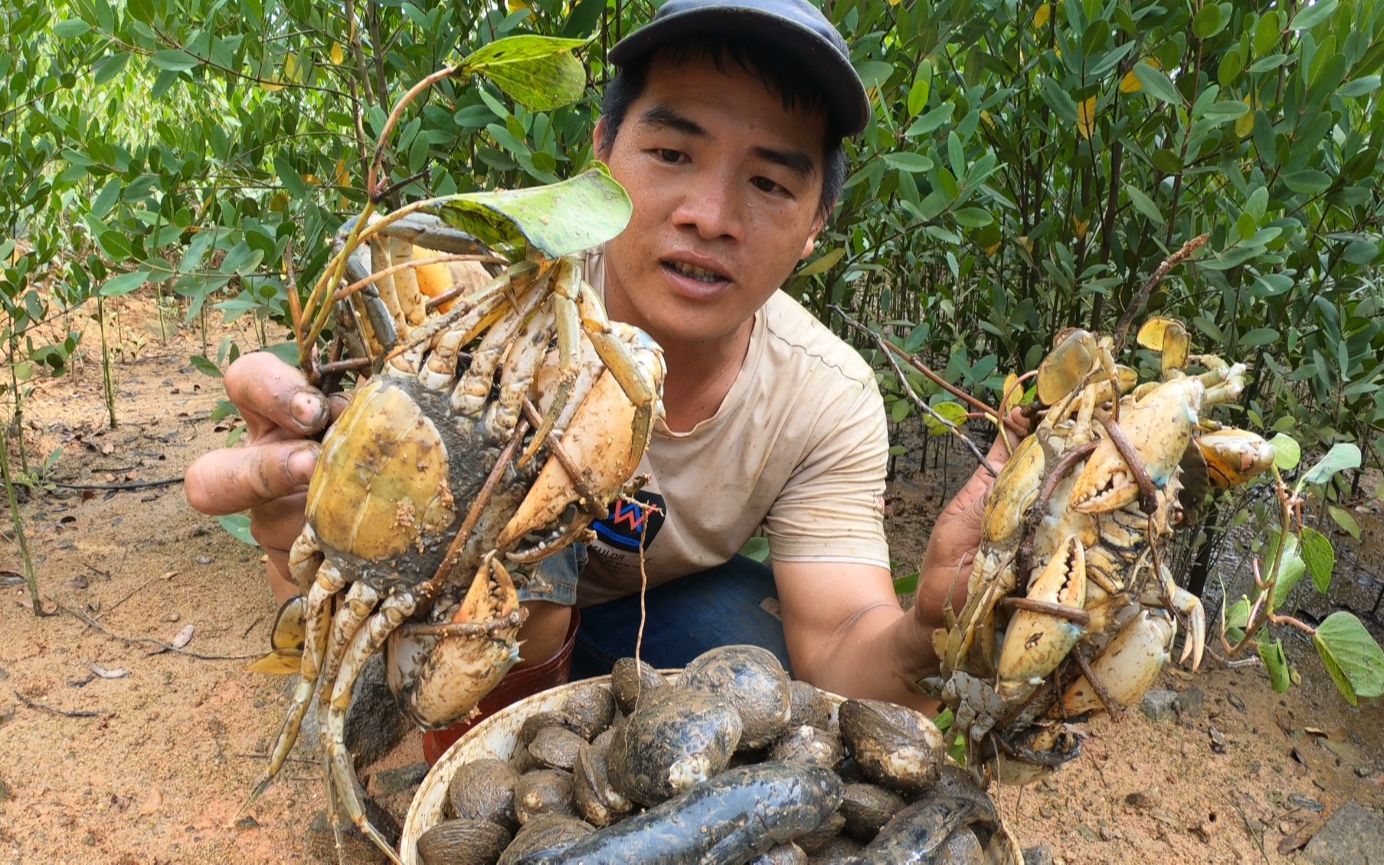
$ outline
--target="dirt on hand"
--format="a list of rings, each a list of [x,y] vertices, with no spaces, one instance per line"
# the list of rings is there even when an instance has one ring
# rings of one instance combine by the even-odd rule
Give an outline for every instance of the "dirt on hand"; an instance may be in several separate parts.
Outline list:
[[[38,382],[24,409],[25,442],[31,469],[59,447],[63,450],[21,510],[41,593],[56,615],[33,615],[7,513],[0,559],[0,863],[291,863],[336,861],[325,809],[323,774],[306,735],[274,785],[242,813],[282,721],[293,679],[247,672],[246,664],[266,651],[275,610],[260,553],[186,505],[179,482],[191,459],[226,442],[227,428],[208,419],[222,392],[220,382],[193,369],[188,357],[205,352],[197,328],[175,326],[166,339],[151,301],[119,299],[120,332],[107,334],[122,352],[113,366],[118,426],[109,428],[104,405],[98,334],[88,333],[71,374]],[[1175,693],[1157,721],[1136,710],[1091,724],[1081,757],[1036,786],[996,791],[1001,810],[1026,847],[1044,845],[1057,863],[1282,863],[1306,861],[1298,851],[1332,811],[1352,801],[1377,815],[1384,811],[1384,708],[1378,700],[1352,709],[1335,691],[1310,646],[1291,640],[1287,648],[1304,681],[1284,696],[1272,693],[1261,667],[1209,663],[1200,675],[1170,669],[1158,687]],[[969,471],[964,455],[953,452],[946,472],[907,456],[890,491],[889,535],[901,571],[916,563],[942,495]],[[411,787],[423,756],[415,733],[378,766],[365,770],[385,807],[401,815]],[[257,344],[251,329],[240,324],[213,328],[211,351],[229,334],[243,347]],[[1358,515],[1375,544],[1384,524],[1376,511]],[[370,850],[351,846],[351,861],[372,861]]]

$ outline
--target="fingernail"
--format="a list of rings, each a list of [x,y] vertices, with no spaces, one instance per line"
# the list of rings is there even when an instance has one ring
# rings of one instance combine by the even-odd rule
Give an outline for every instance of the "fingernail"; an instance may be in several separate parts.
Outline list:
[[[299,448],[290,454],[287,460],[287,467],[290,477],[295,483],[306,485],[310,480],[317,464],[318,449],[314,444]]]
[[[304,429],[314,429],[319,426],[326,410],[325,401],[317,394],[310,391],[300,391],[292,397],[290,408],[293,417]]]

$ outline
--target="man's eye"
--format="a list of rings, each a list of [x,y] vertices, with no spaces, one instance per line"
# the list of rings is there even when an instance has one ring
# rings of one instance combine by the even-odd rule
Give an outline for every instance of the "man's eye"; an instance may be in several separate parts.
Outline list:
[[[762,192],[773,194],[788,194],[788,190],[779,184],[765,177],[756,177],[751,180],[754,186]]]
[[[674,164],[680,163],[686,161],[686,156],[683,152],[667,148],[656,148],[654,151],[655,155],[662,161],[667,163]]]

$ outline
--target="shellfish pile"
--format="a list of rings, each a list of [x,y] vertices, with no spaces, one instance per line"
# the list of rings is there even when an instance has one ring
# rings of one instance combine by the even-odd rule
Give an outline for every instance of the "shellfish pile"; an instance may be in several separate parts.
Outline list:
[[[575,684],[561,709],[527,717],[519,730],[510,759],[482,758],[460,765],[448,781],[445,818],[416,837],[416,856],[425,865],[547,865],[558,863],[889,863],[1021,863],[1020,847],[971,773],[945,760],[942,734],[920,712],[884,702],[839,699],[801,681],[792,681],[772,653],[753,646],[729,646],[708,651],[671,678],[629,658],[618,662],[610,679]]]

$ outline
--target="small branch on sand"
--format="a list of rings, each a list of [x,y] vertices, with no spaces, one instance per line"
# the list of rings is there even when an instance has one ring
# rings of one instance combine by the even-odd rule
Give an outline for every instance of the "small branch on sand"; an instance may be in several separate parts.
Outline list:
[[[95,619],[79,611],[73,610],[58,602],[58,609],[81,620],[89,627],[95,628],[110,637],[130,645],[146,644],[158,647],[162,651],[172,652],[198,660],[245,660],[257,658],[263,653],[238,654],[234,655],[208,655],[189,651],[150,637],[128,637],[115,633]]]
[[[29,708],[62,717],[75,718],[107,717],[114,713],[92,711],[64,710],[31,700],[18,691],[13,692],[19,701]]]

